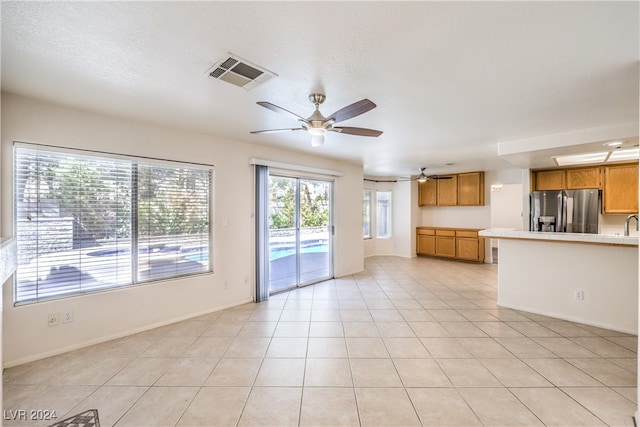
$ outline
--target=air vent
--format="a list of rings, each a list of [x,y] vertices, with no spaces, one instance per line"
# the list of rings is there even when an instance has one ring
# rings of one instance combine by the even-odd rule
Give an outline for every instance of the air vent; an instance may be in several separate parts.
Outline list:
[[[229,55],[212,66],[208,71],[209,76],[249,90],[263,83],[272,77],[278,75],[274,73],[233,55]]]

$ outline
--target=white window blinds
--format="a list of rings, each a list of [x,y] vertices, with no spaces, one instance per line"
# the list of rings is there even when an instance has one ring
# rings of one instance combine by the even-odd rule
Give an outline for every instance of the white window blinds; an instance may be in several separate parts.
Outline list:
[[[385,239],[391,237],[392,224],[391,219],[391,213],[392,209],[391,204],[391,191],[376,191],[376,202],[377,206],[376,211],[376,237],[380,239]]]
[[[18,257],[14,297],[15,302],[34,302],[46,299],[128,285],[146,281],[211,271],[210,240],[212,168],[132,158],[120,158],[65,151],[52,151],[20,145],[15,148],[14,183],[15,229]]]

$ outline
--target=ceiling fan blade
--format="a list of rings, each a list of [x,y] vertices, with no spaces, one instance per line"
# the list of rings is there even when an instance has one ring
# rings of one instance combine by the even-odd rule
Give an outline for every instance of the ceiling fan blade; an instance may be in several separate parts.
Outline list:
[[[376,107],[376,104],[371,101],[367,99],[363,99],[363,100],[356,102],[345,107],[337,111],[328,117],[328,119],[334,119],[336,123],[355,117],[364,113]]]
[[[300,121],[306,122],[306,119],[290,111],[269,102],[260,101],[262,102],[257,102],[257,104],[261,106],[277,113],[283,114]]]
[[[334,127],[331,129],[341,133],[361,136],[378,137],[384,132],[372,129],[355,127]]]
[[[306,130],[303,128],[287,128],[283,129],[276,129],[268,130],[252,131],[249,133],[254,134],[258,134],[271,133],[282,132],[291,131]]]
[[[444,176],[430,175],[432,176],[428,176],[427,179],[442,180],[452,179],[454,177],[450,176]]]

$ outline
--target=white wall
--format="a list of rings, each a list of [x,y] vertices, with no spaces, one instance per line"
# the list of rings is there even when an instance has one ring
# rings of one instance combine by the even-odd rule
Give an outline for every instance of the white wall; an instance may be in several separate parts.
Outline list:
[[[602,215],[600,225],[600,234],[620,235],[624,235],[624,225],[627,215]],[[638,236],[638,232],[636,228],[636,221],[632,219],[629,225],[629,236]]]
[[[372,239],[363,239],[364,257],[379,255],[394,255],[395,237],[395,223],[398,206],[394,189],[395,184],[392,182],[373,182],[368,180],[364,182],[364,189],[372,190],[371,225],[371,229]],[[378,238],[376,235],[376,198],[375,191],[392,191],[392,234],[391,238]]]
[[[10,366],[231,306],[252,300],[254,276],[253,168],[248,164],[249,158],[255,157],[302,165],[343,171],[345,175],[335,180],[335,275],[340,276],[363,270],[362,221],[361,215],[363,180],[362,167],[309,155],[219,138],[213,136],[91,113],[9,94],[2,94],[1,189],[1,236],[9,236],[13,234],[12,183],[12,141],[19,141],[185,161],[215,164],[214,210],[215,222],[214,273],[45,302],[13,307],[12,285],[4,287],[4,366]],[[74,322],[47,328],[47,314],[73,310]],[[222,219],[228,219],[228,227],[222,227]]]
[[[394,202],[393,209],[393,252],[396,256],[409,257],[415,256],[415,232],[417,219],[414,213],[418,202],[417,199],[418,187],[416,182],[410,181],[399,181],[393,185],[393,198]]]
[[[377,255],[389,255],[405,257],[415,256],[415,229],[418,224],[420,212],[417,203],[417,183],[410,181],[402,181],[396,182],[391,178],[380,178],[380,182],[365,181],[364,188],[373,191],[371,224],[372,230],[372,238],[363,240],[364,253],[365,257]],[[375,234],[375,225],[376,221],[375,210],[375,190],[382,191],[392,191],[392,232],[390,238],[377,238]]]
[[[618,246],[535,240],[501,239],[500,246],[501,250],[498,288],[498,305],[511,308],[637,335],[638,328],[638,246]],[[577,289],[584,292],[584,300],[577,300],[573,294]]]
[[[498,188],[491,190],[490,195],[491,217],[490,216],[491,228],[512,228],[522,230],[522,219],[523,213],[521,201],[522,199],[522,184],[505,184]]]

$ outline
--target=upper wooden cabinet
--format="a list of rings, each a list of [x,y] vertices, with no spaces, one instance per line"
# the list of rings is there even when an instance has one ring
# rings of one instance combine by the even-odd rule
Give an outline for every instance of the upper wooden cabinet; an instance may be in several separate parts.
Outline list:
[[[638,213],[638,162],[632,164],[614,165],[604,166],[603,203],[602,209],[604,214],[633,214]]]
[[[484,205],[484,172],[472,172],[468,173],[458,174],[457,191],[457,199],[458,205],[467,206],[480,206]]]
[[[564,169],[553,170],[539,171],[535,172],[535,176],[534,187],[535,190],[557,190],[566,189],[566,174]]]
[[[553,190],[596,188],[602,190],[602,214],[625,214],[638,213],[638,162],[634,163],[616,164],[585,167],[545,170],[533,171],[532,176],[532,190]]]
[[[437,180],[428,180],[427,182],[418,182],[419,194],[419,198],[418,202],[419,206],[437,206]]]
[[[542,170],[534,172],[533,190],[558,190],[569,189],[602,188],[601,181],[602,167],[598,166],[592,167],[570,168],[564,169]]]
[[[453,206],[457,205],[457,175],[452,175],[450,179],[442,179],[436,180],[437,184],[437,206]]]
[[[590,167],[586,168],[566,169],[566,189],[574,189],[601,188],[601,167]]]
[[[447,179],[430,180],[418,183],[419,193],[418,202],[419,206],[480,206],[484,205],[484,172],[472,172],[450,175],[442,175],[450,178]]]

